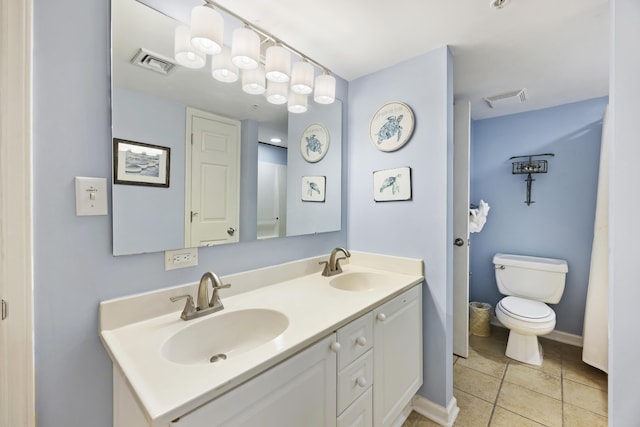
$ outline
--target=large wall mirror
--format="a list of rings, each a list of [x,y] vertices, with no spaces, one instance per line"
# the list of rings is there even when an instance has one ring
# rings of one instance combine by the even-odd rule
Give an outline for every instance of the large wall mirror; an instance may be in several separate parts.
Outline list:
[[[187,21],[191,8],[201,2],[173,0],[112,0],[112,135],[119,145],[114,145],[114,169],[114,174],[152,174],[157,162],[154,152],[148,145],[165,148],[164,153],[169,153],[169,186],[149,185],[149,180],[140,178],[144,186],[129,182],[112,184],[113,254],[122,255],[334,231],[341,228],[342,105],[340,101],[327,105],[316,104],[310,98],[308,112],[301,114],[288,113],[286,105],[271,105],[263,95],[251,95],[242,91],[240,83],[221,83],[211,77],[210,56],[205,67],[197,70],[175,65],[165,73],[166,62],[173,62],[174,32],[177,26]],[[225,44],[229,44],[231,30],[242,23],[225,14]],[[317,138],[330,147],[320,160],[314,158]],[[215,167],[210,167],[206,156],[215,157]]]

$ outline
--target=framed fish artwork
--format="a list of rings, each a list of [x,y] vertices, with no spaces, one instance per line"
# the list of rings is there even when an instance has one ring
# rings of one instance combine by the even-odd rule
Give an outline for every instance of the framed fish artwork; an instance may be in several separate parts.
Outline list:
[[[303,176],[301,182],[301,197],[302,201],[317,202],[325,202],[326,176]]]
[[[411,185],[411,167],[401,167],[397,168],[377,171],[373,171],[373,181],[374,199],[376,202],[389,201],[396,201],[411,200],[412,196]]]
[[[400,102],[393,102],[384,105],[376,111],[371,120],[369,133],[372,144],[380,151],[388,152],[397,150],[406,144],[411,137],[414,129],[414,116],[413,112],[409,106]]]
[[[312,124],[306,128],[302,135],[300,143],[300,150],[303,157],[307,162],[314,163],[322,160],[328,151],[330,142],[329,133],[325,126],[318,124]]]

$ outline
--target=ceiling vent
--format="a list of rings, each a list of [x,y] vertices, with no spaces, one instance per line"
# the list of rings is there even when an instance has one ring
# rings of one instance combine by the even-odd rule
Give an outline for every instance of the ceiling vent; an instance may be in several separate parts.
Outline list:
[[[166,75],[177,65],[169,59],[157,54],[143,48],[140,48],[136,55],[132,58],[130,62],[135,65]]]
[[[522,88],[524,89],[513,91],[508,92],[501,94],[496,95],[489,97],[483,98],[488,104],[492,108],[496,108],[513,105],[525,102],[527,100],[526,89]]]

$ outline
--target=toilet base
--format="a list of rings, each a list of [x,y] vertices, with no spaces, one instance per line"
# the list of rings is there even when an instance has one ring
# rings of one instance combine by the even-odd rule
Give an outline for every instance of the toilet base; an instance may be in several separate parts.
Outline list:
[[[536,335],[524,335],[511,330],[509,334],[506,352],[506,356],[521,362],[537,366],[541,366],[543,362],[543,351]]]

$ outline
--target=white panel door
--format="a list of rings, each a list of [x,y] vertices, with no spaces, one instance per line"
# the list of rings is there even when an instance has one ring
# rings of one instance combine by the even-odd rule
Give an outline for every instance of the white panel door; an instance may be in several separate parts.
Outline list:
[[[469,195],[470,180],[469,176],[470,162],[469,154],[470,146],[470,102],[455,104],[454,111],[454,209],[453,215],[454,219],[453,225],[454,241],[453,264],[453,353],[463,357],[468,357],[469,287]]]
[[[190,178],[187,183],[190,197],[190,209],[187,213],[186,220],[188,222],[187,247],[207,246],[238,241],[239,207],[240,145],[240,122],[208,114],[190,110],[191,146],[190,161]]]

